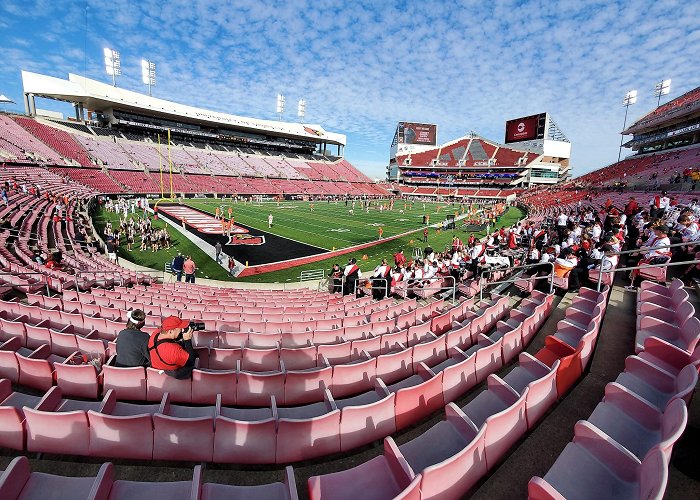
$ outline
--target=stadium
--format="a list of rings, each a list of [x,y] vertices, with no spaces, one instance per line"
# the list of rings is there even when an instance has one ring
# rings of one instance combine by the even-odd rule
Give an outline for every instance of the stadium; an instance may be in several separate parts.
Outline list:
[[[301,101],[298,121],[283,118],[285,96],[277,95],[277,117],[207,107],[181,93],[154,98],[155,64],[143,62],[144,92],[118,86],[120,55],[104,48],[106,76],[18,68],[22,98],[18,109],[0,113],[0,499],[230,498],[320,499],[599,498],[694,498],[700,496],[700,472],[697,466],[700,412],[696,391],[700,366],[700,237],[697,183],[700,179],[700,86],[671,96],[669,79],[657,84],[655,105],[627,125],[636,90],[625,96],[625,122],[610,138],[620,142],[620,159],[583,172],[575,162],[577,142],[564,110],[508,114],[495,129],[486,126],[502,115],[479,116],[489,133],[459,133],[437,120],[390,117],[396,126],[380,181],[349,158],[357,136],[325,121],[306,123]]]

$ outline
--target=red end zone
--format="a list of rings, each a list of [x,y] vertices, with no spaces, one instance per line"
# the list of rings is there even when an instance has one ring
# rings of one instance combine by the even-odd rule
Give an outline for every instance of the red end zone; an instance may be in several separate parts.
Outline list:
[[[248,229],[239,226],[234,224],[229,233],[224,230],[224,225],[221,220],[217,219],[210,215],[191,208],[186,206],[167,205],[165,206],[158,206],[156,211],[167,215],[182,222],[187,226],[201,233],[209,235],[220,235],[229,234],[227,245],[260,245],[265,242],[263,236],[258,236],[250,235]]]

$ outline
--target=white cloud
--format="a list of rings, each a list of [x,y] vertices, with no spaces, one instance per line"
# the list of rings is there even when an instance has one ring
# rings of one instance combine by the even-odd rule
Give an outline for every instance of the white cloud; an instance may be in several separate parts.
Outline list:
[[[157,96],[199,106],[264,118],[274,118],[274,96],[282,91],[290,104],[302,97],[307,100],[307,121],[323,124],[326,128],[348,134],[348,158],[373,176],[382,175],[397,120],[436,122],[440,128],[440,140],[451,140],[472,129],[493,140],[502,140],[505,119],[548,110],[572,141],[574,170],[582,173],[615,160],[624,111],[619,102],[627,89],[638,88],[641,100],[630,112],[630,120],[649,111],[656,104],[650,91],[660,78],[674,78],[673,97],[700,84],[700,73],[695,50],[700,3],[677,0],[615,1],[583,2],[571,0],[556,2],[525,1],[396,3],[382,2],[291,1],[287,2],[248,0],[233,3],[198,0],[89,2],[87,32],[82,2],[2,2],[12,37],[3,37],[4,68],[0,68],[0,89],[21,96],[19,70],[24,68],[60,75],[72,71],[101,79],[101,49],[105,44],[121,50],[124,74],[118,84],[142,92],[137,62],[145,55],[158,63]],[[35,12],[33,20],[23,17],[23,12]],[[285,117],[295,119],[293,104]]]

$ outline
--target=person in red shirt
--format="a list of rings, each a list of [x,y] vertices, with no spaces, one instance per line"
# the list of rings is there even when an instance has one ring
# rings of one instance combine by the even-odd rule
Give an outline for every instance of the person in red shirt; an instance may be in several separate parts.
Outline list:
[[[394,255],[395,264],[396,266],[400,266],[405,265],[406,261],[406,258],[404,254],[403,249],[402,249]]]
[[[197,268],[195,263],[192,259],[191,256],[187,256],[187,257],[183,265],[183,270],[185,274],[185,283],[195,283],[195,272]]]
[[[162,322],[161,327],[151,334],[148,343],[148,349],[152,368],[165,371],[168,375],[178,379],[190,378],[195,364],[196,357],[191,341],[193,333],[188,321],[173,315],[166,318]]]

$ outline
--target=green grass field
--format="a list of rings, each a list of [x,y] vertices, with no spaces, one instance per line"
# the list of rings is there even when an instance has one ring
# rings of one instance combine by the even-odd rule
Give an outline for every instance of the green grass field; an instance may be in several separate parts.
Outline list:
[[[186,201],[189,206],[214,214],[217,206],[223,206],[225,215],[231,205],[236,222],[281,236],[329,250],[344,248],[378,239],[378,229],[382,226],[384,238],[416,229],[422,224],[423,215],[428,214],[432,224],[444,219],[446,215],[461,211],[461,206],[431,203],[417,203],[412,206],[401,201],[396,203],[393,210],[379,210],[376,204],[371,205],[369,212],[362,209],[361,204],[357,203],[351,216],[352,202],[346,207],[345,202],[315,202],[312,213],[309,202],[268,202],[243,204],[211,199],[195,199]],[[273,214],[274,222],[273,227],[269,230],[267,219],[269,214]]]
[[[281,236],[329,250],[344,248],[378,239],[378,228],[383,227],[383,238],[414,231],[395,240],[378,244],[363,251],[353,253],[287,269],[238,279],[245,282],[297,282],[302,270],[324,269],[329,270],[334,263],[344,265],[350,257],[355,257],[364,271],[372,270],[384,257],[392,261],[392,255],[402,248],[409,259],[415,249],[423,249],[426,245],[423,241],[423,215],[429,215],[431,224],[444,220],[447,215],[462,211],[459,205],[428,203],[417,202],[412,206],[401,201],[396,202],[393,211],[385,210],[379,211],[375,203],[367,214],[357,202],[353,214],[348,213],[351,203],[346,207],[344,202],[315,202],[313,213],[308,202],[292,202],[232,203],[227,200],[201,199],[186,201],[189,206],[214,214],[217,207],[223,205],[225,214],[231,205],[236,222]],[[119,255],[138,264],[157,269],[163,269],[164,264],[171,261],[177,251],[192,255],[200,270],[197,276],[228,281],[232,280],[225,270],[179,233],[170,228],[173,247],[169,250],[161,250],[155,253],[148,251],[142,252],[137,249],[139,240],[131,252],[127,251],[125,242],[121,246]],[[451,244],[453,234],[458,234],[464,241],[469,235],[463,231],[438,231],[434,228],[430,228],[428,244],[438,251]],[[519,209],[512,207],[499,220],[498,227],[511,225],[524,216]],[[118,224],[118,215],[103,210],[95,218],[95,225],[100,232],[108,219]],[[270,213],[275,217],[273,227],[268,229],[267,218]],[[155,221],[156,227],[160,227],[165,222]],[[367,255],[367,260],[362,260],[363,255]],[[471,210],[468,204],[464,210]]]
[[[150,250],[139,251],[140,239],[137,235],[132,251],[128,251],[125,237],[121,243],[118,253],[119,259],[126,259],[137,264],[158,270],[163,270],[166,263],[170,263],[178,252],[184,255],[191,255],[199,269],[197,276],[204,278],[228,281],[234,280],[224,269],[200,249],[174,229],[161,220],[153,220],[152,225],[156,228],[167,226],[171,237],[171,249],[162,249],[154,253]],[[102,236],[107,221],[111,221],[115,228],[119,223],[119,216],[115,213],[100,209],[93,219],[95,227]]]

